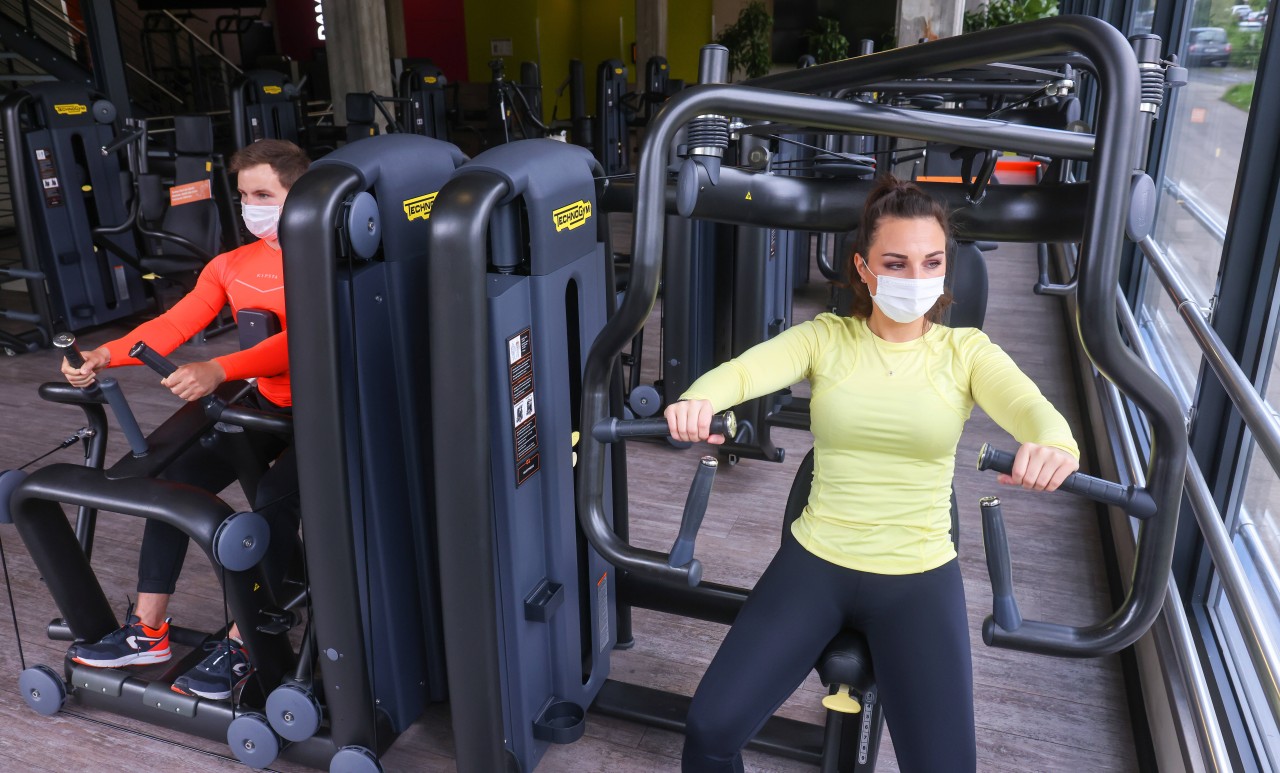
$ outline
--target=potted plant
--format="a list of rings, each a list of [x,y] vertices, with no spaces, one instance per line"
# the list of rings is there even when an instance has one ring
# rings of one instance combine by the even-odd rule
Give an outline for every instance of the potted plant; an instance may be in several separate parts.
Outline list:
[[[848,57],[850,42],[840,31],[838,20],[827,18],[819,16],[818,21],[818,30],[809,32],[809,51],[819,64],[840,60]]]
[[[767,74],[772,63],[771,46],[772,18],[761,0],[752,0],[740,13],[736,22],[722,30],[716,41],[728,49],[730,74],[742,69],[748,78],[756,78]]]
[[[987,0],[975,10],[964,14],[964,32],[971,32],[1058,15],[1058,5],[1056,0]]]

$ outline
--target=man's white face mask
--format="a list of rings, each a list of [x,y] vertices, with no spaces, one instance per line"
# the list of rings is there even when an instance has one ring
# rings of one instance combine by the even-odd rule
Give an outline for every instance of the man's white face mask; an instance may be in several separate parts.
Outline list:
[[[248,230],[255,236],[261,239],[273,239],[277,234],[278,224],[281,212],[281,207],[277,205],[258,205],[242,204],[242,218]]]

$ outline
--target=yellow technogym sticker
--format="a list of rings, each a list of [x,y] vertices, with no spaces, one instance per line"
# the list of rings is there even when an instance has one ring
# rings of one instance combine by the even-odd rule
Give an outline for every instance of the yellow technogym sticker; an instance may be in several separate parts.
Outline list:
[[[403,208],[408,220],[412,221],[416,219],[421,219],[425,220],[429,219],[434,201],[439,191],[427,194],[403,201]]]
[[[557,209],[552,213],[557,233],[563,230],[573,230],[584,224],[592,216],[592,208],[591,203],[584,200],[580,200],[573,203]]]
[[[433,84],[437,83],[438,79],[436,76],[424,76],[423,79],[424,83]]]
[[[82,115],[88,111],[87,105],[76,103],[68,103],[66,104],[55,104],[54,109],[57,114],[71,116]]]
[[[274,85],[263,86],[263,92],[267,94],[273,95],[277,95],[282,93],[282,87]]]

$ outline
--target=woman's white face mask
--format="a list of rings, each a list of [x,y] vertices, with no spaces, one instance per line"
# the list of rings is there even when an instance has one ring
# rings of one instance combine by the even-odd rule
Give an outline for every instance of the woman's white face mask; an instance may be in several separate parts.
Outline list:
[[[877,291],[871,297],[876,306],[893,321],[904,324],[912,322],[920,318],[932,308],[944,291],[945,276],[939,276],[930,278],[916,279],[873,274],[877,281]],[[869,266],[863,261],[864,268],[871,274]]]
[[[248,230],[256,237],[267,240],[274,239],[277,234],[278,224],[281,212],[281,207],[277,205],[258,205],[242,204],[242,218]]]

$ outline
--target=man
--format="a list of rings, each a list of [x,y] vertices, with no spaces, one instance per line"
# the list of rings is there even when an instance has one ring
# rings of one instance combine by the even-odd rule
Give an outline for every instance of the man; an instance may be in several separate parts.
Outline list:
[[[256,389],[245,399],[248,407],[288,414],[291,406],[282,259],[276,229],[288,190],[306,170],[310,161],[300,147],[284,140],[261,140],[234,153],[229,169],[236,174],[245,225],[259,240],[216,257],[203,269],[194,289],[164,314],[135,328],[124,336],[85,353],[83,367],[73,369],[64,358],[61,370],[70,383],[81,388],[93,383],[98,369],[140,363],[127,355],[134,342],[143,341],[162,354],[168,354],[209,324],[227,303],[237,316],[242,309],[266,309],[278,317],[282,331],[248,349],[182,366],[160,383],[188,402],[207,396],[228,379],[256,379]],[[171,658],[167,609],[186,555],[189,537],[175,527],[150,519],[146,522],[139,560],[138,599],[123,627],[96,642],[76,644],[71,655],[76,662],[93,667],[114,667],[164,662]],[[298,526],[297,463],[289,440],[247,430],[246,435],[260,459],[276,461],[259,481],[253,508],[271,524],[270,548],[265,559],[268,580],[277,588],[293,552]],[[172,684],[174,691],[212,699],[228,699],[254,670],[235,625],[217,645],[207,658]],[[237,479],[235,463],[215,437],[213,442],[197,442],[162,473],[162,478],[196,486],[216,495]]]

